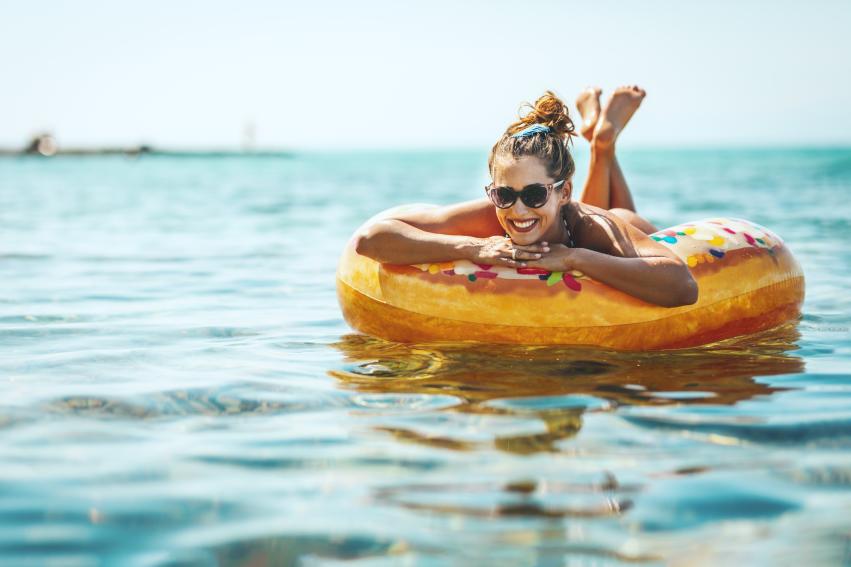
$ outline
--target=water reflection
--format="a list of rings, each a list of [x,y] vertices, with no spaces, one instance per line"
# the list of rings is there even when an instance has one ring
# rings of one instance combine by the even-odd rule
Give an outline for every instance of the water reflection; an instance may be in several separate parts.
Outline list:
[[[271,567],[275,566],[316,564],[331,560],[350,561],[366,558],[397,556],[407,551],[406,544],[402,541],[395,542],[366,537],[350,536],[341,536],[337,537],[311,534],[300,534],[288,537],[269,537],[236,542],[220,546],[210,552],[192,552],[181,558],[186,564],[226,565],[236,567]]]
[[[638,491],[640,487],[633,485],[621,485],[612,473],[607,473],[600,480],[582,483],[547,480],[523,480],[505,483],[485,482],[474,484],[467,482],[439,484],[418,484],[396,485],[375,491],[376,501],[393,503],[407,509],[436,511],[446,513],[489,518],[519,516],[532,516],[546,518],[593,518],[619,515],[633,506],[629,495]],[[487,506],[463,504],[470,501],[491,503]]]
[[[697,349],[648,353],[629,353],[583,348],[564,348],[469,344],[412,345],[388,342],[363,335],[346,335],[334,346],[344,353],[347,365],[328,372],[346,387],[364,393],[452,396],[461,402],[443,410],[471,416],[510,417],[535,420],[544,427],[534,432],[498,433],[485,441],[465,439],[445,426],[438,434],[426,427],[383,425],[375,427],[403,441],[456,450],[471,450],[488,446],[516,454],[558,451],[557,442],[575,436],[582,426],[582,415],[591,412],[611,412],[622,406],[729,405],[784,390],[754,379],[761,376],[797,373],[804,371],[804,360],[793,354],[799,335],[795,325],[787,325],[756,336]]]

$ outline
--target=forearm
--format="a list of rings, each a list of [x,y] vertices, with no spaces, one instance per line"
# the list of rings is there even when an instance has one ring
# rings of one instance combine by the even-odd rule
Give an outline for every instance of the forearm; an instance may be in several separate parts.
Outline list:
[[[473,237],[440,234],[423,231],[400,220],[388,219],[377,222],[357,236],[355,245],[358,253],[383,263],[398,264],[414,264],[449,261],[470,258],[472,250],[477,239]]]
[[[574,249],[572,268],[592,278],[645,301],[662,306],[671,307],[691,304],[697,301],[698,292],[696,283],[687,267],[673,259],[666,257],[647,257],[625,258],[601,253],[587,249]]]

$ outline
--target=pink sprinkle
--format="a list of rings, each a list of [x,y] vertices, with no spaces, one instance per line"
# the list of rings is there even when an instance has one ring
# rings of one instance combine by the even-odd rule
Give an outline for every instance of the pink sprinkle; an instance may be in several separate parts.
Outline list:
[[[477,266],[486,271],[489,270],[493,266],[491,265],[480,264],[476,263]]]
[[[672,230],[663,230],[662,233],[668,236],[676,236],[676,232]]]
[[[529,275],[549,275],[551,272],[542,269],[534,268],[522,267],[524,268],[517,268],[516,270],[518,274]]]
[[[571,274],[565,273],[562,279],[564,284],[570,289],[577,292],[581,290],[581,285]]]
[[[454,269],[450,269],[443,272],[446,275],[453,276],[455,275],[455,271]]]
[[[729,228],[725,227],[722,229],[731,234],[736,234],[736,232]]]
[[[479,278],[491,279],[496,278],[498,274],[494,272],[482,271],[476,271],[475,274],[476,277]]]
[[[752,245],[755,245],[755,241],[752,236],[747,233],[743,233],[744,236],[747,242]]]

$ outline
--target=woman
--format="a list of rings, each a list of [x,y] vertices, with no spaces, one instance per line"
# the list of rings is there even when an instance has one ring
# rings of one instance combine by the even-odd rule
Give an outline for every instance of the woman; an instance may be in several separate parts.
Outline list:
[[[576,130],[564,103],[549,91],[537,100],[528,113],[509,127],[490,152],[489,167],[493,182],[486,189],[487,198],[443,207],[402,214],[375,223],[357,237],[356,251],[383,263],[402,264],[432,263],[464,259],[483,264],[538,268],[553,271],[577,271],[648,302],[667,307],[696,303],[698,289],[686,265],[665,247],[647,236],[657,229],[636,213],[631,195],[615,156],[616,139],[640,104],[646,92],[635,86],[618,88],[601,111],[599,99],[600,89],[586,89],[576,100],[583,119],[582,134],[591,144],[590,171],[580,201],[572,201],[572,176],[576,167],[567,147]]]

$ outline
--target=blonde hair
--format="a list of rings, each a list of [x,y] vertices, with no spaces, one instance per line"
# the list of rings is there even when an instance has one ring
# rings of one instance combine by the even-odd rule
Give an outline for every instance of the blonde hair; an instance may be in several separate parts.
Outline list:
[[[569,180],[575,171],[575,163],[569,151],[572,136],[576,136],[575,128],[567,107],[561,99],[551,91],[547,91],[532,104],[526,103],[520,109],[519,119],[510,125],[492,148],[488,161],[489,170],[493,176],[493,163],[497,156],[506,155],[515,158],[526,156],[535,156],[543,162],[549,175],[556,180]],[[514,137],[518,133],[535,124],[546,126],[550,130]]]

